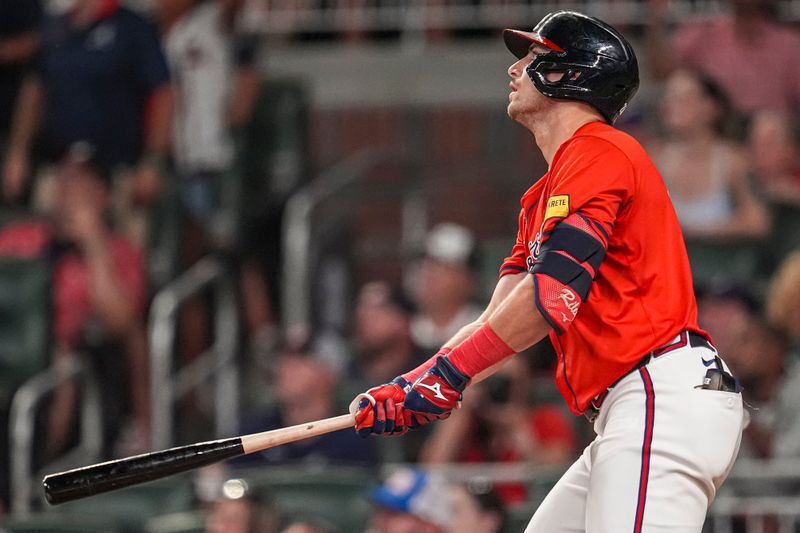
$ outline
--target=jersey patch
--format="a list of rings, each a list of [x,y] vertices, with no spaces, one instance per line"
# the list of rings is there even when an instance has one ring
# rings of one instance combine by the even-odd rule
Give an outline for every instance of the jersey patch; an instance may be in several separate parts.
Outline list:
[[[561,195],[556,195],[552,196],[548,199],[545,213],[543,221],[545,221],[551,218],[566,218],[570,212],[570,198],[568,194]]]

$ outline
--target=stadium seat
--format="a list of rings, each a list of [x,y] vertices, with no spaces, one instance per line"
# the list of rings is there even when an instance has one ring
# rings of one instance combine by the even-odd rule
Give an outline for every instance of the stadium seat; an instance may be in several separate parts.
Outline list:
[[[51,336],[50,290],[50,267],[46,260],[0,258],[0,406],[7,408],[14,390],[26,380],[45,369],[49,362],[49,356]]]
[[[62,513],[40,513],[24,518],[12,518],[0,525],[0,530],[9,533],[123,533],[117,527],[113,519],[96,516],[75,515]]]
[[[366,498],[366,493],[376,481],[371,472],[362,469],[326,467],[317,469],[281,468],[262,468],[236,474],[248,482],[254,491],[263,491],[271,495],[284,515],[319,519],[334,525],[344,532],[364,531],[370,512],[370,505]]]
[[[773,219],[773,229],[770,241],[771,254],[774,262],[774,266],[778,265],[791,251],[800,249],[800,206],[793,204],[774,203],[770,207]]]
[[[171,513],[154,517],[148,520],[145,529],[145,533],[203,533],[206,528],[206,521],[207,513],[204,511],[187,511],[185,512]]]
[[[0,228],[8,224],[15,222],[34,219],[38,217],[27,209],[16,207],[2,207],[0,210]]]
[[[193,506],[193,487],[189,476],[181,475],[116,491],[62,504],[56,509],[61,512],[90,517],[101,517],[113,520],[121,533],[141,533],[149,519],[167,513],[191,510]]]
[[[737,281],[751,281],[757,275],[764,252],[763,243],[751,241],[741,241],[729,242],[701,239],[703,240],[686,239],[685,242],[695,283],[706,284],[716,280]]]

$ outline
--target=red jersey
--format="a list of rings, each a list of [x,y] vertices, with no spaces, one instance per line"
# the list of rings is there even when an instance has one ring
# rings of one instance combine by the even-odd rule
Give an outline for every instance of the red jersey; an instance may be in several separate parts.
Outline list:
[[[585,412],[591,400],[632,369],[645,354],[666,344],[684,330],[692,330],[707,335],[699,329],[690,267],[680,227],[662,178],[640,144],[630,136],[604,123],[593,122],[583,126],[558,149],[546,174],[522,196],[517,239],[511,255],[502,264],[500,276],[532,270],[542,246],[563,219],[576,213],[592,222],[608,238],[606,255],[599,267],[587,297],[577,312],[565,301],[564,313],[573,312],[574,320],[563,332],[550,331],[550,338],[558,356],[556,381],[560,391],[575,414]]]

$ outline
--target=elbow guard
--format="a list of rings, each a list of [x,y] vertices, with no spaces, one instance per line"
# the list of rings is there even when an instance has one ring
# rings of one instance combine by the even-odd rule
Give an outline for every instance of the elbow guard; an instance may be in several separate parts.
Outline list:
[[[559,336],[571,325],[580,307],[587,298],[593,281],[606,253],[608,237],[602,227],[578,213],[574,213],[563,220],[554,228],[549,239],[543,244],[540,254],[530,270],[534,281],[534,295],[536,307]]]

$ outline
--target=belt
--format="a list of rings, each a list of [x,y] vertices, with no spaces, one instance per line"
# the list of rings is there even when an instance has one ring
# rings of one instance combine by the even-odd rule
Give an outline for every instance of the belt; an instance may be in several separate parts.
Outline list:
[[[706,348],[714,352],[716,365],[719,372],[725,374],[720,358],[716,355],[717,351],[707,338],[695,332],[686,330],[678,335],[670,342],[646,354],[628,371],[613,383],[604,391],[591,400],[584,414],[590,421],[594,421],[604,400],[607,395],[619,382],[630,374],[640,369],[648,364],[654,359],[680,348],[688,346],[695,348]]]

